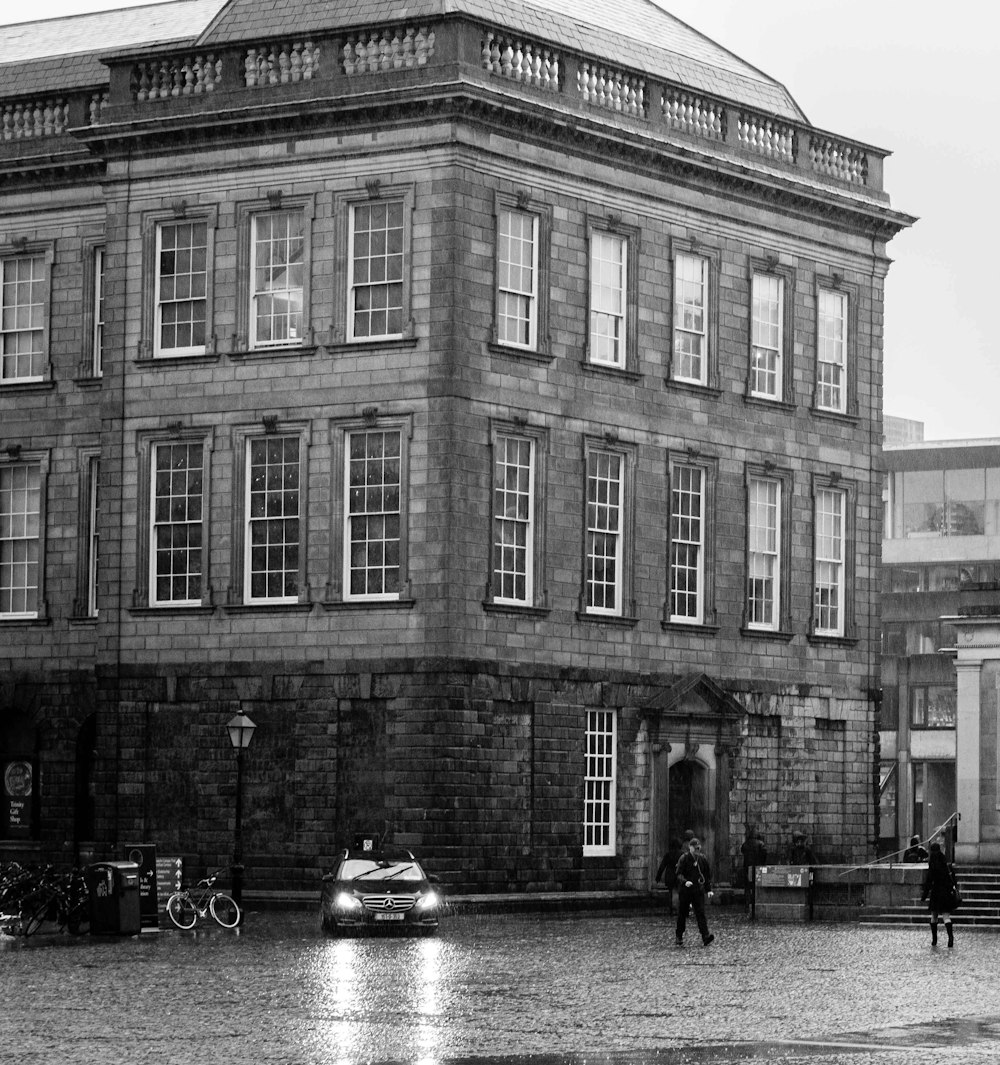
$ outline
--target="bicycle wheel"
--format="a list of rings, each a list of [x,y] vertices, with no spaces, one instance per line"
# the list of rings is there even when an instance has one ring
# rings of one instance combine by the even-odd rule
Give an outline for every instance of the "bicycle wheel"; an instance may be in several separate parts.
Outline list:
[[[33,909],[27,917],[22,920],[22,934],[26,937],[31,935],[38,931],[44,921],[52,919],[53,899],[49,898]]]
[[[212,916],[223,928],[235,928],[240,921],[241,913],[239,906],[231,896],[220,892],[212,896],[209,906]]]
[[[185,930],[193,928],[197,920],[197,910],[187,892],[178,892],[171,895],[167,902],[166,911],[170,919],[176,927]]]

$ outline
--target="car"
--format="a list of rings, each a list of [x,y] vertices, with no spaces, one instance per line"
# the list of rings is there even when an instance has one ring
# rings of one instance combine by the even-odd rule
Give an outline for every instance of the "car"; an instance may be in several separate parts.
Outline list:
[[[371,932],[409,932],[431,936],[437,931],[443,903],[440,891],[434,886],[436,878],[428,876],[410,851],[400,848],[384,848],[369,840],[366,845],[345,850],[336,857],[332,872],[323,876],[320,910],[322,927],[325,931],[336,934]]]

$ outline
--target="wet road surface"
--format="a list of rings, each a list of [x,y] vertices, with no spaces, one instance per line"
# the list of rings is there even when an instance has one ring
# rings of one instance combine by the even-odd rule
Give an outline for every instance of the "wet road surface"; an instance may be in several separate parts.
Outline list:
[[[353,1065],[361,1063],[587,1065],[797,1062],[916,1065],[1000,1062],[1000,935],[958,929],[955,949],[931,949],[926,929],[830,925],[749,925],[741,916],[710,914],[716,942],[705,949],[695,935],[678,950],[667,918],[655,912],[567,915],[455,915],[430,939],[333,939],[322,934],[316,913],[251,913],[241,930],[163,931],[125,939],[57,936],[0,942],[0,1060],[31,1065],[123,1061],[273,1065]]]

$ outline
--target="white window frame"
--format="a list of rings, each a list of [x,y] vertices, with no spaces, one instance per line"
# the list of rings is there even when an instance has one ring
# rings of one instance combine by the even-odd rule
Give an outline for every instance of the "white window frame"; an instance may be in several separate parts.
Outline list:
[[[674,335],[672,369],[672,378],[677,381],[704,386],[708,384],[709,360],[709,287],[710,261],[706,257],[679,250],[674,256]],[[700,281],[682,275],[683,268],[696,263],[700,273]],[[687,339],[698,348],[697,355],[682,350],[681,339]],[[700,289],[700,327],[698,321],[699,306],[696,299],[682,298],[695,289]],[[687,363],[693,364],[696,358],[700,372],[685,372]]]
[[[584,597],[584,609],[587,614],[609,616],[623,616],[625,580],[626,480],[627,456],[619,451],[594,447],[588,450],[586,456],[586,523]],[[601,579],[598,571],[602,561],[607,565],[609,561],[614,570],[614,580]],[[595,589],[613,587],[612,604],[607,606],[607,595],[602,596],[600,605],[596,602]],[[611,542],[613,549],[597,552],[598,541]],[[595,491],[602,486],[606,487],[604,492]],[[608,465],[605,472],[598,464]]]
[[[244,457],[245,462],[244,475],[243,582],[244,602],[249,605],[298,603],[300,593],[301,553],[304,549],[302,538],[302,441],[298,433],[279,433],[272,435],[255,435],[246,437]],[[297,554],[295,566],[273,571],[285,575],[293,573],[296,590],[293,594],[253,595],[253,584],[256,571],[254,567],[254,526],[262,525],[269,536],[269,526],[275,522],[295,522],[295,540],[283,541],[279,548],[287,548],[294,542]],[[280,496],[280,507],[284,507],[289,493],[285,488],[283,475],[279,487],[265,483],[263,490],[255,486],[253,455],[255,448],[278,442],[286,446],[289,440],[295,443],[294,462],[287,462],[283,455],[280,463],[272,464],[266,455],[263,465],[265,480],[276,466],[280,471],[293,467],[295,471],[295,513],[270,513],[268,509],[276,497]],[[259,516],[254,515],[254,497],[263,497],[265,512]],[[269,542],[265,550],[269,553],[276,546]],[[264,569],[265,584],[271,571]]]
[[[670,543],[669,572],[669,620],[674,623],[698,624],[704,621],[705,613],[706,496],[707,492],[706,471],[702,466],[678,463],[671,470]],[[681,548],[694,553],[694,564],[689,559],[681,566],[679,555]],[[693,610],[682,612],[676,609],[678,601],[693,602]],[[688,579],[685,587],[681,587],[680,578],[684,574]],[[696,507],[682,504],[696,500]],[[692,595],[690,584],[693,580],[695,587]],[[697,477],[697,488],[692,482]]]
[[[404,584],[404,532],[405,506],[404,493],[406,482],[404,467],[406,446],[403,428],[397,424],[388,426],[348,428],[345,432],[343,478],[344,515],[342,565],[343,597],[345,601],[360,602],[396,601],[401,598]],[[396,500],[396,509],[384,508],[380,510],[368,509],[368,492],[362,493],[365,497],[364,509],[354,507],[352,500],[351,478],[352,442],[357,437],[368,437],[373,435],[394,436],[398,439],[397,455]],[[381,543],[383,547],[394,542],[396,546],[397,558],[395,565],[370,566],[366,564],[363,568],[366,574],[372,569],[379,569],[384,574],[396,570],[396,590],[369,592],[351,592],[352,548],[356,542],[351,530],[355,520],[360,524],[368,517],[381,515],[385,519],[395,515],[398,527],[396,538],[384,536],[376,540],[362,540],[359,536],[356,543]],[[391,496],[392,482],[379,481],[384,502],[387,489]]]
[[[818,409],[844,414],[847,409],[848,361],[848,328],[849,302],[847,293],[819,287],[817,302],[817,328],[816,405]]]
[[[772,478],[751,476],[748,483],[747,542],[747,577],[746,606],[747,628],[765,631],[779,631],[781,622],[782,560],[782,481]],[[756,593],[762,582],[771,587],[771,596]],[[770,606],[770,617],[765,616],[767,612],[754,607],[758,603]],[[766,492],[766,498],[761,498],[757,493]],[[767,521],[768,515],[773,516],[773,521]],[[758,516],[766,520],[758,522]]]
[[[377,342],[402,338],[406,332],[408,251],[407,232],[409,212],[407,198],[401,194],[383,198],[357,201],[348,205],[347,286],[347,337],[350,342]],[[385,235],[398,229],[400,246],[398,252],[389,252],[388,245],[384,251],[364,256],[356,255],[355,243],[357,236],[357,213],[362,210],[370,210],[384,206],[387,211],[398,207],[400,218],[398,227],[386,224]],[[357,332],[356,323],[358,292],[363,289],[373,290],[381,289],[386,291],[386,332]],[[358,263],[363,260],[369,263],[383,261],[385,277],[378,279],[357,280]],[[393,286],[398,286],[400,303],[389,306],[388,295]],[[390,311],[397,313],[400,325],[398,330],[389,330]],[[389,277],[391,260],[399,260],[398,276]],[[368,233],[378,233],[376,229],[368,229]]]
[[[529,606],[534,604],[536,516],[537,442],[534,438],[511,432],[497,432],[494,445],[492,506],[492,560],[491,575],[492,601],[499,605]],[[512,581],[515,592],[518,582],[523,584],[523,594],[503,594]],[[517,449],[517,454],[511,455],[511,447]],[[514,484],[509,483],[513,472]]]
[[[209,219],[202,217],[158,221],[155,228],[154,296],[153,349],[154,357],[178,357],[202,355],[206,353],[210,328],[210,314],[211,310],[210,287],[211,226]],[[162,264],[164,230],[169,229],[178,229],[191,226],[193,231],[200,227],[204,229],[204,244],[195,244],[193,238],[188,250],[203,249],[205,258],[204,270],[182,271],[169,276],[176,277],[202,278],[202,291],[200,295],[191,294],[185,298],[164,299]],[[203,343],[168,347],[163,344],[163,310],[167,305],[194,304],[200,303],[204,304]],[[191,324],[197,320],[192,315]]]
[[[103,377],[105,294],[105,263],[106,255],[104,246],[95,246],[93,250],[91,307],[92,321],[91,344],[91,371],[94,378]]]
[[[29,620],[39,618],[41,611],[44,560],[43,551],[45,465],[29,458],[0,464],[0,620]],[[27,609],[33,597],[34,609]]]
[[[584,758],[583,857],[612,856],[616,855],[617,759],[617,711],[613,709],[587,709],[586,714]]]
[[[538,214],[501,204],[497,214],[497,292],[496,315],[497,343],[504,346],[534,351],[538,349],[539,300],[539,258],[540,220]],[[522,260],[515,262],[511,256],[504,257],[503,248],[516,239],[522,248],[528,241],[523,232],[514,235],[510,223],[515,217],[530,224],[530,265]],[[513,336],[504,323],[525,323],[527,327],[527,339],[521,339],[519,328]],[[528,285],[514,283],[514,271],[522,273],[526,270],[531,271]],[[509,305],[520,306],[520,313],[512,314],[505,311]]]
[[[817,488],[814,499],[814,593],[813,602],[815,635],[841,637],[845,632],[846,600],[845,596],[847,492],[829,487]]]
[[[90,456],[87,461],[87,473],[86,488],[87,492],[86,529],[85,599],[84,606],[87,617],[97,617],[99,612],[98,603],[99,538],[99,481],[100,459],[96,456]]]
[[[299,205],[255,211],[249,215],[249,304],[248,315],[249,347],[253,350],[300,346],[305,332],[305,312],[306,294],[305,281],[308,219],[305,209]],[[262,339],[259,332],[260,306],[263,300],[283,295],[290,309],[298,302],[297,314],[291,310],[282,315],[271,314],[268,320],[285,323],[287,336]],[[296,219],[300,222],[298,236],[290,233],[276,239],[262,240],[258,227],[265,219],[279,218]],[[260,245],[284,248],[288,254],[284,260],[269,259],[266,263],[258,262]],[[259,283],[260,274],[268,270],[272,279],[283,275],[287,282],[281,287]],[[298,269],[298,284],[288,284],[287,280]],[[297,245],[298,259],[293,253]]]
[[[153,442],[150,451],[149,516],[149,601],[151,606],[176,608],[202,605],[206,593],[205,550],[207,499],[207,479],[208,467],[204,440],[177,440]],[[197,494],[186,492],[183,497],[185,513],[191,509],[191,501],[197,498],[199,515],[195,518],[183,517],[178,520],[157,520],[157,461],[160,448],[184,447],[190,450],[197,448],[201,454],[200,478],[201,488]],[[187,584],[197,577],[200,594],[195,597],[177,598],[160,598],[157,593],[159,532],[176,528],[199,529],[199,543],[196,548],[181,548],[197,560],[198,570],[185,570],[183,576]],[[165,499],[182,498],[171,493]],[[189,475],[194,467],[188,466]]]
[[[785,278],[775,274],[756,271],[752,274],[751,293],[751,347],[750,396],[779,402],[783,400],[785,327]],[[767,386],[767,380],[773,377],[773,388]],[[770,291],[765,292],[765,285]]]
[[[49,287],[48,281],[49,265],[45,251],[37,248],[22,253],[0,257],[0,384],[27,383],[44,381],[48,361],[46,349],[47,341],[46,319],[48,311]],[[23,360],[27,360],[30,373],[8,372],[8,366],[18,367]],[[15,350],[8,353],[8,344],[17,349],[23,337],[29,337],[29,349],[24,351]],[[10,271],[19,271],[23,266],[30,269],[29,277],[10,276]]]
[[[594,229],[590,235],[590,326],[589,361],[596,365],[618,369],[626,369],[630,339],[628,335],[629,287],[629,241],[627,237],[616,233]]]

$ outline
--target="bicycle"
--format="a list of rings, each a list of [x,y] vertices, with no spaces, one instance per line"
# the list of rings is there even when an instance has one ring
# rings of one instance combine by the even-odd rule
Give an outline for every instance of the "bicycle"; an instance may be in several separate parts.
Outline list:
[[[218,878],[226,870],[219,870],[198,882],[194,890],[201,890],[196,898],[190,888],[173,893],[167,900],[166,909],[167,915],[176,927],[183,930],[191,930],[200,918],[204,919],[209,913],[221,927],[228,929],[235,928],[240,922],[242,914],[239,906],[229,894],[221,891],[213,891],[213,886]]]
[[[59,930],[66,930],[75,936],[88,931],[90,919],[88,891],[81,871],[77,869],[61,873],[51,866],[26,869],[12,862],[0,878],[0,909],[5,911],[0,917],[0,929],[8,935],[31,936],[47,922],[55,924]]]

